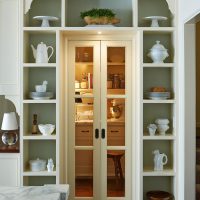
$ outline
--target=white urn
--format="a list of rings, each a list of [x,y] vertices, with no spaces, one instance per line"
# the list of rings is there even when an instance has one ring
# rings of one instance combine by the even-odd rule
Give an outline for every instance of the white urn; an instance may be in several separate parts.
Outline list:
[[[150,51],[147,56],[151,58],[153,61],[153,63],[163,63],[163,62],[169,55],[166,48],[161,44],[160,45],[160,41],[156,41],[156,43],[150,50]]]

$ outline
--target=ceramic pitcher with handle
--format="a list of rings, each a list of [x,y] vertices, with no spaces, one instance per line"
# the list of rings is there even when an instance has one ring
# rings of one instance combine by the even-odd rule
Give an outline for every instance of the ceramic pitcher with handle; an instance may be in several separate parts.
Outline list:
[[[52,57],[54,50],[52,46],[46,46],[46,44],[45,44],[42,42],[37,45],[37,49],[36,50],[32,44],[31,46],[33,53],[33,55],[35,59],[36,63],[48,63],[50,58]],[[51,49],[51,52],[49,56],[48,55],[48,49]]]
[[[167,164],[168,160],[167,155],[163,153],[160,153],[159,150],[155,150],[153,151],[154,157],[154,171],[161,171],[163,170],[163,166]]]

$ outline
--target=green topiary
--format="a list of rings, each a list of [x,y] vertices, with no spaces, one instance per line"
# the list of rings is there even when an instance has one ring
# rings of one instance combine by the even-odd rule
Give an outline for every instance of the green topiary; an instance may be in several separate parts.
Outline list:
[[[92,9],[87,11],[81,12],[80,16],[83,20],[86,16],[97,18],[95,17],[103,17],[114,18],[116,14],[110,9],[100,9],[94,8]]]

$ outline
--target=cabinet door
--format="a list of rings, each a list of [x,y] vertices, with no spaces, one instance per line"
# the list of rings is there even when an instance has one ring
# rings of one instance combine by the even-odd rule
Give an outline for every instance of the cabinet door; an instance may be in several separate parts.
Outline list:
[[[68,92],[69,96],[68,101],[69,105],[68,106],[70,115],[69,120],[69,148],[68,155],[70,164],[68,171],[69,183],[71,187],[70,199],[81,198],[92,198],[98,200],[100,195],[99,187],[100,173],[100,148],[98,134],[100,127],[100,95],[100,57],[99,59],[100,51],[100,42],[92,41],[87,42],[83,41],[69,41],[69,51],[68,74]]]
[[[101,43],[101,138],[101,159],[102,181],[101,187],[102,189],[102,199],[106,199],[111,197],[116,198],[131,199],[131,111],[130,113],[131,105],[131,42],[127,41],[105,41]]]
[[[20,186],[20,155],[18,154],[1,154],[0,157],[0,186],[14,186],[12,187]]]

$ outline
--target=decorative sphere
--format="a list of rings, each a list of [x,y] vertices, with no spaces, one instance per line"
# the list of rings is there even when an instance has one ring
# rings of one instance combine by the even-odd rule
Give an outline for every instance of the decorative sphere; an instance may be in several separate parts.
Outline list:
[[[16,144],[16,143],[18,140],[18,135],[16,131],[6,131],[8,132],[4,132],[2,135],[2,142],[5,144],[10,146]]]

